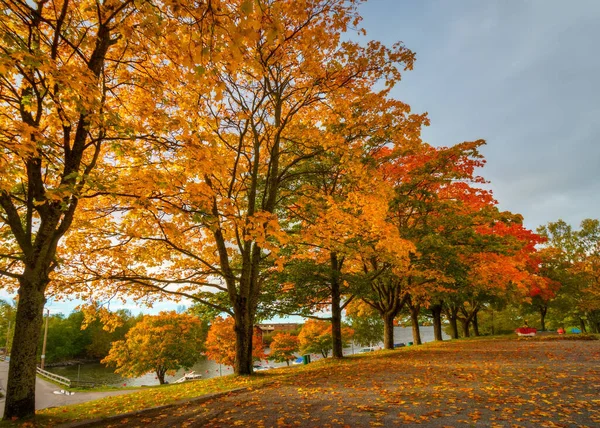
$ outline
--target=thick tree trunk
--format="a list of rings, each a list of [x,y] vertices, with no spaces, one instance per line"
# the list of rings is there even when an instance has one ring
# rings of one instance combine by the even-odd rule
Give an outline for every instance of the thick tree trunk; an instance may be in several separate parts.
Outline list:
[[[548,307],[544,305],[540,305],[539,307],[540,313],[540,319],[541,331],[546,331],[545,318],[547,311]]]
[[[473,315],[472,319],[471,323],[472,321],[474,335],[477,337],[481,336],[480,335],[478,324],[478,311],[476,311]]]
[[[342,322],[341,296],[340,283],[340,279],[339,275],[341,266],[336,253],[332,252],[330,255],[331,267],[331,294],[332,300],[331,307],[332,315],[331,319],[332,323],[332,358],[343,358],[343,347],[341,322]]]
[[[8,375],[4,419],[21,418],[35,414],[35,394],[37,350],[43,323],[43,310],[45,303],[44,291],[47,284],[35,279],[34,274],[30,274],[27,269],[20,281],[14,337],[17,339],[12,349]]]
[[[235,323],[234,327],[236,336],[236,355],[234,365],[234,373],[238,375],[250,375],[253,371],[252,344],[253,330],[254,326],[253,325],[254,318],[251,312],[245,305],[245,299],[242,298],[238,299],[244,301],[235,306],[237,306],[234,317]]]
[[[442,330],[442,304],[431,305],[430,309],[433,318],[434,336],[434,341],[443,341]]]
[[[459,318],[463,331],[463,336],[466,337],[470,337],[470,331],[469,327],[470,323],[470,320],[466,318]]]
[[[384,328],[384,349],[394,349],[394,318],[395,318],[393,314],[383,314]]]
[[[419,325],[419,321],[418,319],[420,311],[420,305],[415,305],[409,304],[410,313],[412,325],[413,342],[416,346],[422,344]]]
[[[451,338],[454,339],[458,339],[459,337],[457,318],[456,314],[452,314],[449,318],[450,325],[451,329]]]

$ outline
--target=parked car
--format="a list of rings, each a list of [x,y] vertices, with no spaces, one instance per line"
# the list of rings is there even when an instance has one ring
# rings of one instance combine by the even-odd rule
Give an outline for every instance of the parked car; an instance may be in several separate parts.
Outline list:
[[[363,348],[358,351],[358,353],[362,353],[373,352],[375,351],[375,349],[371,347],[367,347],[369,348]]]

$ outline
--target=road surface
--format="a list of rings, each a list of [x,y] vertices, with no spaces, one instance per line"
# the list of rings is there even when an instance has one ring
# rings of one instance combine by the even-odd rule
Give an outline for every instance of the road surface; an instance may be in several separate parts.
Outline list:
[[[43,379],[38,376],[36,380],[36,410],[53,407],[86,402],[110,396],[126,394],[136,392],[136,390],[107,391],[105,392],[77,392],[73,395],[55,394],[55,391],[60,391],[62,388]],[[6,391],[6,385],[8,377],[8,371],[9,363],[2,361],[0,363],[0,387],[4,395]],[[4,412],[5,398],[0,398],[0,416],[3,416]]]

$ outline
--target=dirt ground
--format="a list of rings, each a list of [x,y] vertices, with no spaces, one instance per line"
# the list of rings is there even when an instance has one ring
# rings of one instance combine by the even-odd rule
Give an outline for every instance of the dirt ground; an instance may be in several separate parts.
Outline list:
[[[189,404],[166,410],[146,412],[139,416],[98,424],[92,426],[213,427],[243,426],[248,427],[356,427],[411,425],[442,427],[463,426],[534,427],[600,426],[600,341],[565,341],[490,340],[451,342],[348,359],[342,363],[327,363],[320,369],[271,384],[261,389],[234,394],[200,404]]]

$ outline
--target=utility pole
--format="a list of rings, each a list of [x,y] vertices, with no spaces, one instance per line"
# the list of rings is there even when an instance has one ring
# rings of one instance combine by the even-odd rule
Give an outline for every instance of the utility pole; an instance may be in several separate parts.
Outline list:
[[[41,368],[43,371],[45,364],[45,358],[46,348],[48,329],[49,313],[49,309],[47,309],[46,319],[45,326],[45,330],[43,344],[41,359]]]
[[[8,325],[6,338],[5,353],[5,360],[8,355],[8,350],[10,335],[11,324],[11,320],[8,320]]]

